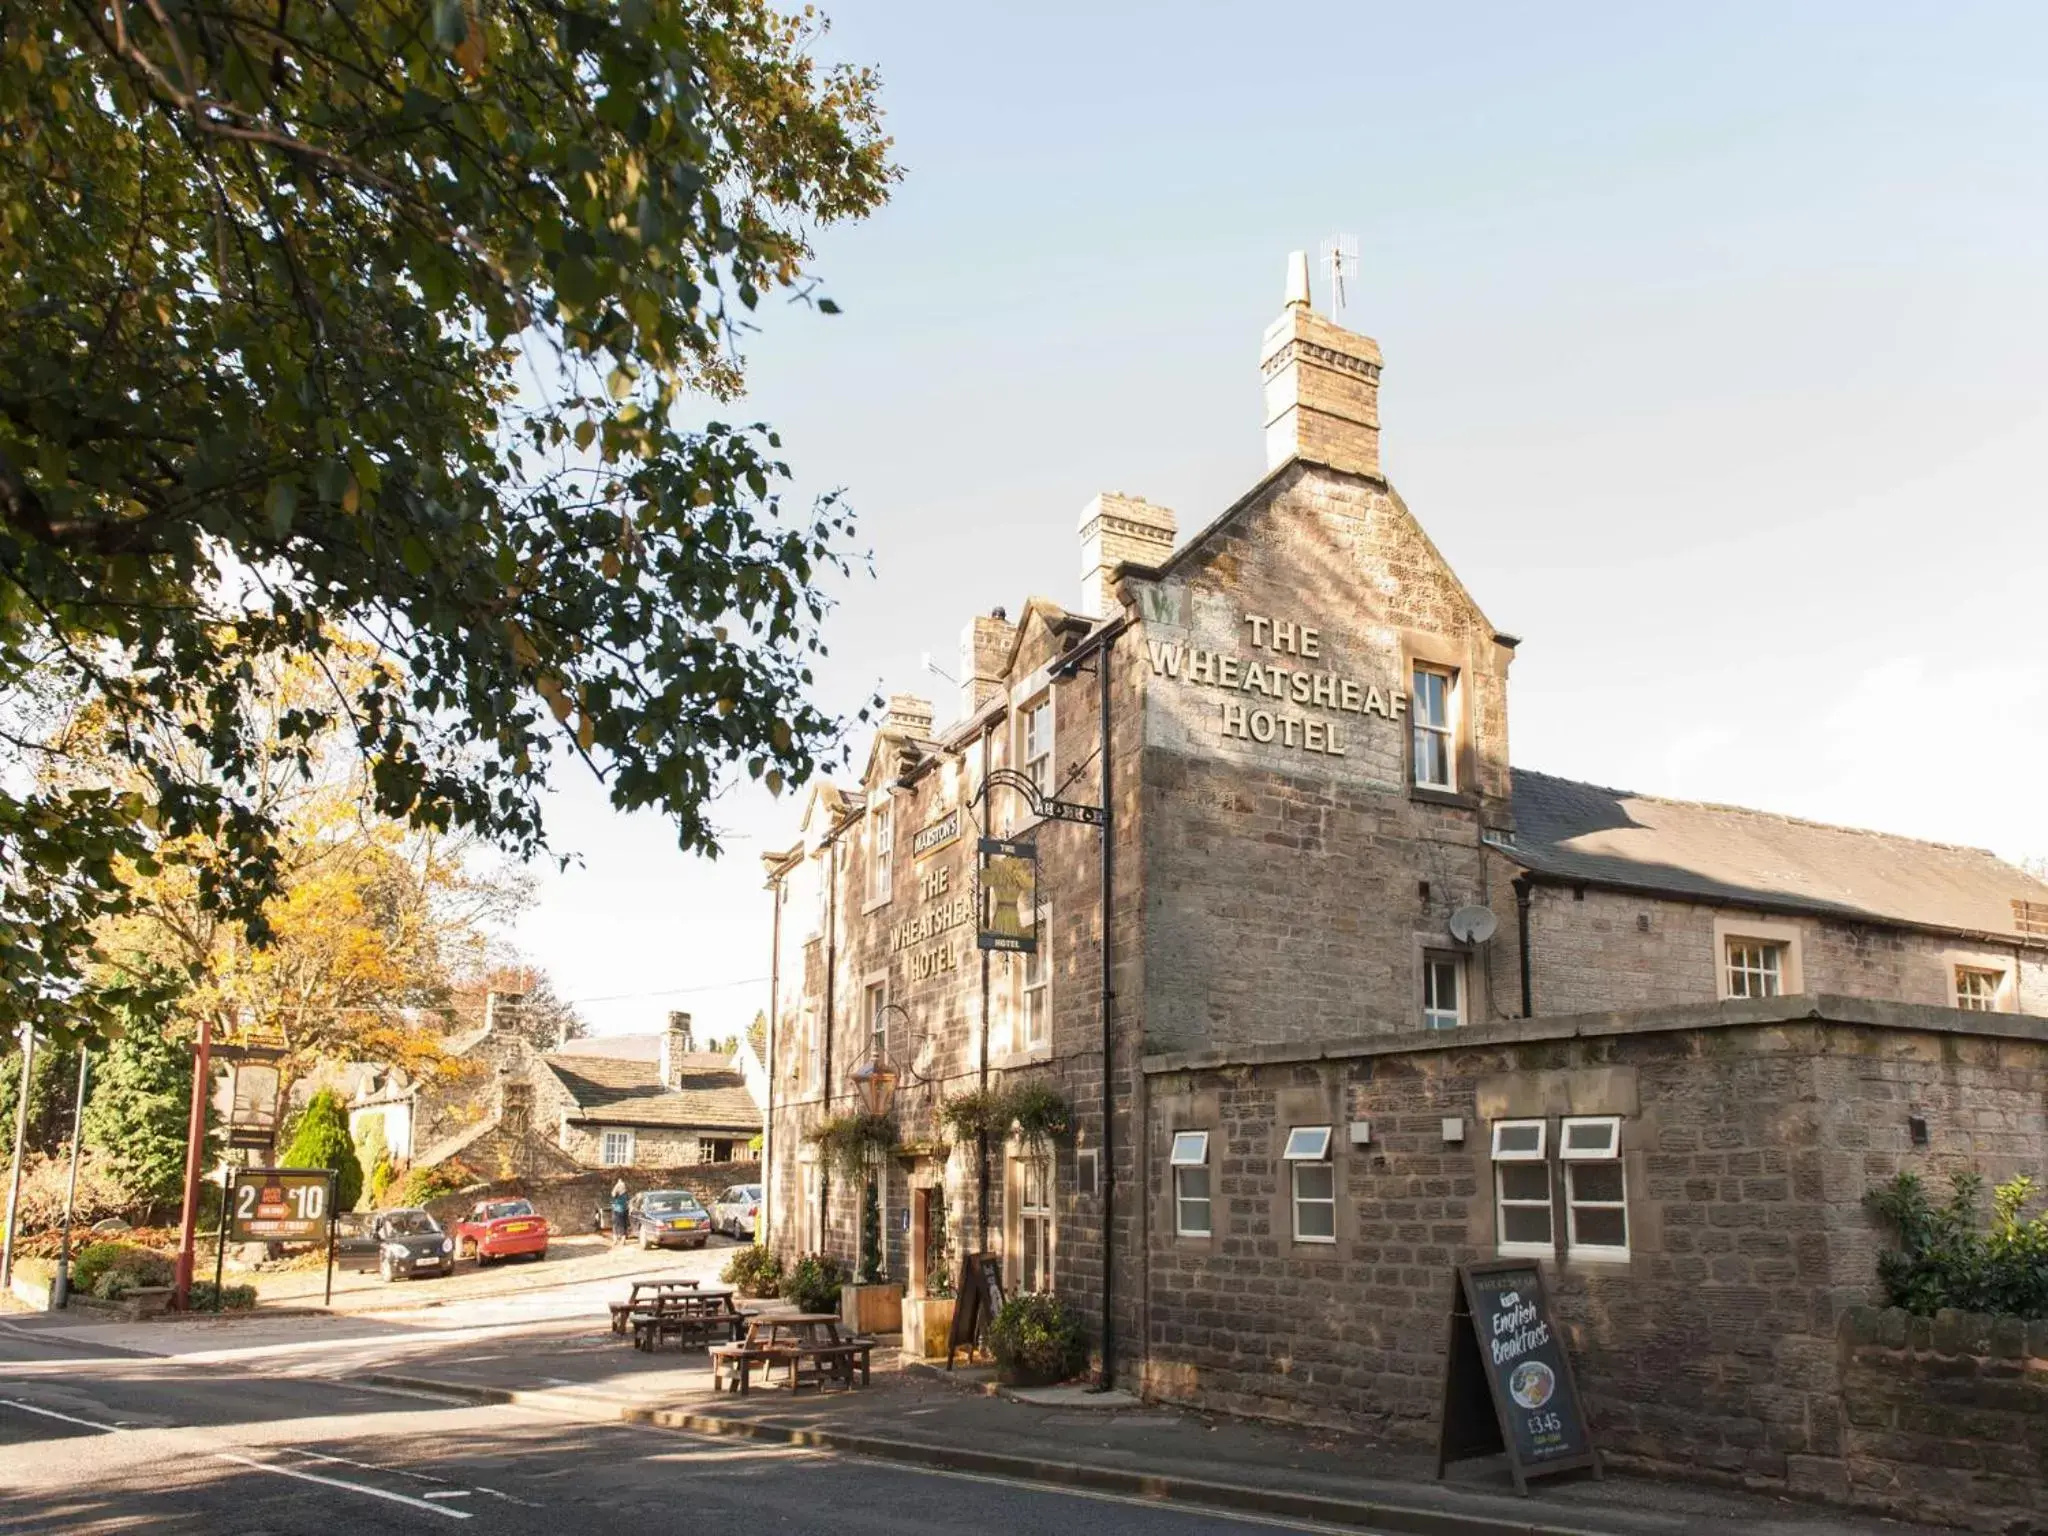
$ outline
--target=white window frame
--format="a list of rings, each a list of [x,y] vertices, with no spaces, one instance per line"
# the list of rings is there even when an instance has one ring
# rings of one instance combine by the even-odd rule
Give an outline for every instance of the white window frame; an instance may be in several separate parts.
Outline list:
[[[1181,1130],[1174,1133],[1170,1156],[1170,1166],[1178,1167],[1195,1166],[1205,1166],[1208,1160],[1209,1132],[1205,1130]]]
[[[1042,796],[1052,797],[1055,791],[1055,746],[1056,740],[1053,693],[1049,687],[1021,705],[1018,718],[1018,762],[1020,770],[1033,781]],[[1036,727],[1042,718],[1042,740]]]
[[[1459,671],[1455,668],[1418,660],[1411,665],[1410,717],[1411,727],[1411,774],[1414,787],[1455,794],[1458,786],[1458,739]],[[1441,717],[1431,718],[1425,714],[1424,702],[1429,693],[1422,680],[1426,677],[1441,681]],[[1441,747],[1443,775],[1441,779],[1425,777],[1426,741]]]
[[[1801,931],[1795,924],[1726,917],[1714,921],[1715,962],[1717,995],[1721,1000],[1798,995],[1804,991]],[[1759,994],[1736,993],[1733,986],[1732,952],[1736,946],[1774,947],[1777,951],[1778,992]]]
[[[1173,1134],[1169,1162],[1172,1174],[1175,1232],[1180,1237],[1208,1237],[1213,1235],[1213,1187],[1208,1166],[1209,1132],[1205,1130],[1180,1130]],[[1202,1208],[1202,1225],[1190,1225],[1188,1206],[1198,1203]],[[1191,1193],[1189,1187],[1195,1174],[1200,1176],[1200,1194]]]
[[[1052,972],[1049,936],[1049,903],[1041,901],[1035,906],[1033,924],[1036,942],[1034,948],[1018,956],[1017,983],[1018,1006],[1014,1021],[1013,1052],[1024,1053],[1044,1051],[1050,1047],[1050,983]]]
[[[1490,1152],[1492,1161],[1496,1251],[1510,1255],[1551,1256],[1556,1252],[1556,1229],[1553,1182],[1549,1175],[1547,1119],[1524,1119],[1493,1121],[1490,1138]],[[1503,1167],[1525,1164],[1541,1166],[1545,1171],[1545,1198],[1540,1202],[1525,1196],[1507,1196]],[[1541,1242],[1508,1241],[1506,1212],[1509,1208],[1544,1210],[1549,1240]],[[1524,1131],[1535,1130],[1535,1147],[1504,1147],[1504,1131]]]
[[[600,1166],[611,1168],[629,1168],[634,1166],[636,1147],[635,1133],[629,1129],[606,1129],[601,1133],[600,1148]],[[623,1147],[623,1156],[613,1156],[615,1140]]]
[[[1056,1252],[1056,1232],[1054,1208],[1054,1169],[1050,1157],[1021,1156],[1013,1159],[1018,1251],[1018,1262],[1013,1280],[1020,1292],[1031,1289],[1025,1282],[1031,1268],[1035,1226],[1037,1230],[1038,1289],[1048,1294],[1054,1290],[1054,1268]],[[1039,1191],[1041,1204],[1031,1204],[1032,1183],[1035,1172],[1042,1181]]]
[[[824,1054],[820,1037],[820,1013],[814,1004],[806,1003],[800,1016],[800,1038],[803,1055],[802,1081],[806,1095],[816,1095],[824,1090]]]
[[[888,1026],[890,994],[888,980],[885,976],[879,979],[871,979],[864,986],[862,996],[865,1028],[869,1048],[878,1062],[888,1056]]]
[[[1291,1128],[1282,1154],[1284,1162],[1328,1161],[1333,1128],[1329,1126],[1302,1125]]]
[[[1425,949],[1422,959],[1422,1024],[1425,1029],[1437,1030],[1463,1027],[1469,1020],[1468,1001],[1469,991],[1467,963],[1464,954],[1444,949]],[[1434,982],[1438,969],[1449,969],[1454,993],[1451,1008],[1441,1007],[1441,999],[1435,995]]]
[[[868,876],[867,905],[870,909],[889,903],[893,894],[894,806],[886,795],[870,811],[867,818],[867,872]]]
[[[1999,966],[1961,959],[1951,964],[1953,1006],[1964,1011],[1999,1012],[2009,1011],[2011,972]],[[1975,984],[1982,981],[1990,981],[1988,993]]]
[[[1569,1256],[1590,1259],[1625,1260],[1630,1254],[1626,1166],[1621,1154],[1619,1117],[1613,1116],[1567,1117],[1561,1123],[1558,1154],[1564,1168],[1564,1188],[1566,1211],[1566,1251]],[[1623,1240],[1619,1245],[1582,1242],[1578,1236],[1578,1214],[1580,1210],[1619,1210],[1623,1219]],[[1577,1188],[1577,1170],[1587,1165],[1612,1165],[1621,1177],[1621,1191],[1618,1200],[1581,1198]],[[1572,1146],[1574,1130],[1597,1129],[1605,1134],[1599,1147]]]
[[[1727,996],[1739,999],[1759,999],[1785,996],[1785,947],[1780,941],[1742,936],[1731,936],[1724,941],[1723,962]]]
[[[1298,1243],[1335,1244],[1336,1185],[1335,1164],[1325,1159],[1290,1159],[1290,1205],[1293,1240]],[[1326,1234],[1302,1232],[1302,1208],[1311,1205],[1328,1205],[1330,1232]],[[1302,1192],[1302,1174],[1311,1169],[1323,1171],[1329,1178],[1329,1192],[1327,1196],[1318,1195],[1305,1197]]]

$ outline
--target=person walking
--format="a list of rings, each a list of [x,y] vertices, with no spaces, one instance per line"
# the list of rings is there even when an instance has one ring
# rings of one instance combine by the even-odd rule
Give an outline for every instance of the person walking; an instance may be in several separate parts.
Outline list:
[[[614,1246],[626,1240],[628,1232],[628,1198],[626,1181],[621,1177],[615,1182],[611,1192],[611,1206]]]

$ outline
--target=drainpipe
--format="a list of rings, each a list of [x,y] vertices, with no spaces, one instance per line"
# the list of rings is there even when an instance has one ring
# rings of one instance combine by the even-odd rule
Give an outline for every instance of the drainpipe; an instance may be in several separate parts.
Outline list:
[[[836,968],[837,884],[837,828],[828,835],[826,926],[826,965],[823,1049],[823,1113],[829,1118],[833,1094],[832,1059],[833,1052]],[[829,1238],[829,1207],[831,1187],[831,1164],[822,1158],[819,1163],[819,1232],[821,1252]]]
[[[1115,1058],[1112,1010],[1114,999],[1112,962],[1114,817],[1112,812],[1111,703],[1110,664],[1118,631],[1113,631],[1097,655],[1100,776],[1100,801],[1105,815],[1100,835],[1101,970],[1100,989],[1103,1070],[1102,1185],[1102,1366],[1099,1386],[1108,1391],[1114,1383],[1114,1322],[1112,1300],[1115,1255],[1114,1242],[1115,1138],[1113,1093]]]
[[[776,1074],[775,1068],[779,1006],[779,979],[780,939],[783,897],[783,874],[771,875],[769,886],[772,901],[770,1001],[764,1045],[766,1090],[762,1137],[761,1176],[763,1192],[755,1239],[757,1244],[767,1248],[773,1237],[774,1186],[772,1165]]]
[[[989,1137],[984,1127],[977,1134],[977,1236],[983,1253],[994,1252],[989,1240]],[[991,1004],[991,952],[983,948],[981,952],[981,1023],[979,1045],[978,1088],[985,1095],[988,1087]],[[981,787],[984,824],[989,814],[987,792],[990,764],[990,731],[984,728],[981,741]],[[976,902],[982,900],[977,885]]]
[[[1521,1001],[1521,1018],[1530,1018],[1533,1014],[1532,964],[1530,950],[1532,885],[1527,876],[1515,878],[1512,884],[1516,902]]]

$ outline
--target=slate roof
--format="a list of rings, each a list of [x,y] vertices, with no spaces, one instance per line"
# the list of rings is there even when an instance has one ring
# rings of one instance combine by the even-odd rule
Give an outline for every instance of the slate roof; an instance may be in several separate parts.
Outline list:
[[[2048,885],[1983,850],[1921,841],[1739,808],[1658,798],[1517,769],[1513,770],[1514,841],[1500,850],[1538,875],[1602,886],[1641,889],[1675,897],[2010,938],[2023,937],[2014,902],[2048,905]]]
[[[669,1089],[659,1079],[657,1063],[598,1055],[554,1053],[543,1060],[576,1103],[581,1122],[639,1126],[756,1132],[762,1117],[740,1073],[731,1069],[723,1055],[699,1052],[686,1056],[678,1088]]]

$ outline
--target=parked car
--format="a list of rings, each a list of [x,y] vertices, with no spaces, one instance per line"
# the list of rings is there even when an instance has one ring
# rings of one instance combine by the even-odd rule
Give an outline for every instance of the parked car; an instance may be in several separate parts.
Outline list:
[[[466,1217],[455,1225],[456,1255],[473,1255],[481,1266],[497,1259],[519,1256],[545,1259],[550,1235],[550,1226],[527,1199],[518,1198],[479,1202]]]
[[[743,1184],[729,1187],[711,1204],[712,1229],[737,1239],[752,1240],[755,1235],[763,1189],[757,1184]]]
[[[701,1250],[707,1244],[711,1229],[711,1217],[695,1195],[686,1190],[656,1190],[644,1192],[632,1202],[629,1211],[630,1231],[644,1249],[674,1246]]]
[[[427,1274],[451,1275],[454,1268],[454,1241],[426,1210],[414,1208],[382,1212],[370,1223],[370,1234],[375,1244],[377,1266],[385,1282]]]

